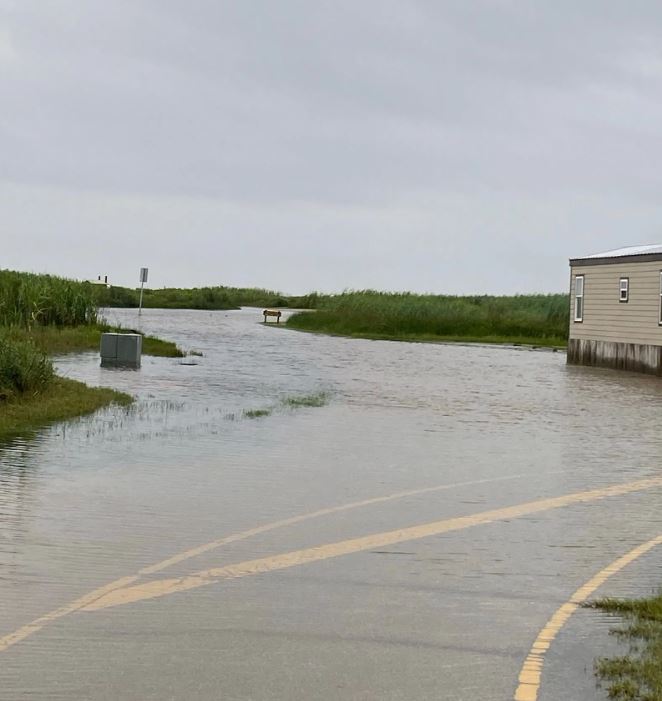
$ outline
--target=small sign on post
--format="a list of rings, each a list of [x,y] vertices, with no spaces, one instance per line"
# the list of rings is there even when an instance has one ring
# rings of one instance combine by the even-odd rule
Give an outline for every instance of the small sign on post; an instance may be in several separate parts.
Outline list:
[[[144,285],[148,279],[148,268],[142,267],[140,270],[140,280],[141,286],[140,290],[139,311],[139,315],[141,315],[143,299],[143,291]]]

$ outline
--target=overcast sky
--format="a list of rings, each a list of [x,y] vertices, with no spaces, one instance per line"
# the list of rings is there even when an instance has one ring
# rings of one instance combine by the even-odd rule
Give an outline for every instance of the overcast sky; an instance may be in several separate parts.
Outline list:
[[[632,244],[662,242],[662,7],[658,1],[340,0],[0,0],[0,268],[45,271],[84,279],[107,273],[116,284],[136,285],[139,266],[150,266],[150,286],[251,285],[296,292],[364,287],[455,293],[504,293],[565,290],[569,257]]]

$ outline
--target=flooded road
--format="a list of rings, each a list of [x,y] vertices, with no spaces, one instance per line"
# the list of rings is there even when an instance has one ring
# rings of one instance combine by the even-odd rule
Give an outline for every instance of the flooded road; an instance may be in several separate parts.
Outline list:
[[[132,409],[113,408],[0,448],[0,652],[0,699],[513,699],[525,658],[552,614],[588,580],[619,557],[662,533],[662,446],[659,434],[662,382],[656,378],[565,365],[565,354],[501,348],[396,343],[323,337],[261,326],[260,309],[234,312],[146,311],[139,322],[134,311],[112,310],[108,319],[174,340],[183,348],[204,354],[184,360],[145,357],[140,372],[100,369],[95,352],[62,358],[57,365],[64,375],[124,390],[138,397]],[[526,687],[530,699],[602,699],[591,674],[594,656],[610,649],[607,618],[579,609],[559,632],[545,659],[540,688]],[[662,548],[652,548],[600,584],[598,595],[645,595],[659,585]]]

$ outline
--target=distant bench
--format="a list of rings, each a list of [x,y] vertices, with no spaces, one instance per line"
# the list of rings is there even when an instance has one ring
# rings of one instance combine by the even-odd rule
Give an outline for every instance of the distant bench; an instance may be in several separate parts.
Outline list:
[[[267,318],[270,317],[276,317],[276,323],[280,322],[281,315],[281,311],[277,310],[264,309],[263,313],[264,317],[264,323],[267,323]]]

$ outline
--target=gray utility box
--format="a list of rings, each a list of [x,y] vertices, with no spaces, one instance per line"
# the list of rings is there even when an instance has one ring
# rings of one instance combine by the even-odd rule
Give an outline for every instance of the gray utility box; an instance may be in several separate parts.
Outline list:
[[[141,364],[142,340],[142,336],[138,334],[102,333],[100,349],[102,367],[122,367],[138,369]]]

